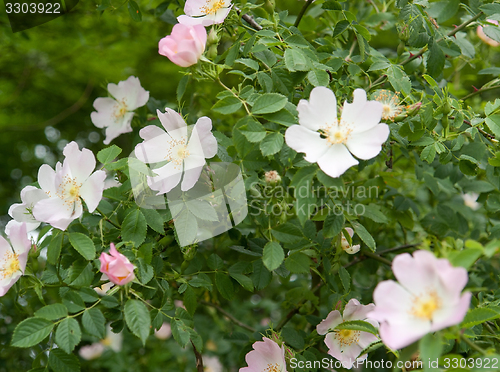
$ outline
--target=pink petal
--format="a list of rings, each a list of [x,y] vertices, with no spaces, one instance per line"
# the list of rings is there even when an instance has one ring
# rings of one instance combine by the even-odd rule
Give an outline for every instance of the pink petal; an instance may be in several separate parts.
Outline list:
[[[361,305],[357,299],[351,299],[347,304],[344,310],[343,315],[344,320],[363,320],[367,318],[367,314],[375,308],[375,304]]]
[[[29,252],[31,247],[31,243],[27,236],[27,228],[25,223],[20,223],[22,224],[17,224],[11,227],[8,237],[11,243],[12,247],[17,254],[21,254]],[[25,262],[24,266],[27,264]]]
[[[432,324],[431,331],[437,331],[453,325],[459,324],[464,318],[469,309],[472,294],[469,292],[465,292],[462,296],[457,303],[445,304],[443,309],[438,309],[433,315],[433,320]]]
[[[342,323],[343,319],[338,310],[334,310],[329,313],[327,317],[318,324],[316,328],[318,334],[323,335],[327,334],[328,332],[332,330],[341,323]]]
[[[68,166],[72,177],[76,178],[77,183],[83,183],[90,175],[95,168],[96,164],[96,160],[94,154],[88,149],[84,148],[80,151],[77,143],[73,141],[66,145],[63,151],[65,158],[63,163],[63,167]]]
[[[108,84],[108,90],[113,97],[118,101],[124,102],[129,112],[146,104],[149,98],[149,92],[142,87],[138,78],[134,76],[130,76],[127,80],[118,82],[118,85],[112,83]]]

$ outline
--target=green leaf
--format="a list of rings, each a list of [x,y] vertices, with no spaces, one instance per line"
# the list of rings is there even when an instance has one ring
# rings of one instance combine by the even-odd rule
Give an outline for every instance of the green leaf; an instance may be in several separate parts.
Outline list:
[[[360,238],[372,251],[376,251],[376,244],[373,238],[369,232],[365,229],[365,227],[358,222],[352,222],[352,225],[356,233]]]
[[[272,235],[281,242],[286,244],[287,243],[294,243],[300,240],[304,236],[300,228],[288,222],[287,223],[281,224],[275,227],[271,231]]]
[[[366,332],[376,335],[378,334],[378,330],[371,324],[365,321],[359,320],[353,320],[349,321],[345,321],[342,323],[336,326],[335,329],[340,329],[338,330],[345,329],[354,330]]]
[[[492,320],[500,318],[500,312],[498,307],[492,308],[482,307],[484,308],[476,308],[469,311],[460,325],[461,328],[470,328],[476,325]]]
[[[495,137],[500,138],[500,114],[496,114],[486,117],[485,122],[488,127],[495,136]]]
[[[368,205],[364,205],[363,207],[363,211],[361,214],[362,216],[370,219],[375,222],[380,223],[388,223],[388,220],[385,214],[380,211],[379,207],[375,204],[370,204]]]
[[[81,339],[81,331],[78,322],[73,318],[66,318],[58,325],[55,336],[55,340],[58,346],[67,353],[70,354]]]
[[[176,92],[177,101],[180,103],[181,100],[184,95],[185,92],[188,85],[188,83],[190,79],[190,75],[184,75],[181,79],[177,87]]]
[[[280,110],[285,107],[285,106],[288,101],[287,97],[277,93],[267,93],[259,96],[256,100],[252,108],[252,113],[255,115],[267,114],[276,112]]]
[[[263,251],[263,262],[266,267],[269,271],[273,271],[279,267],[285,258],[283,249],[279,243],[271,241],[266,244]]]
[[[93,260],[96,254],[96,250],[94,244],[91,239],[87,236],[81,233],[74,232],[69,234],[69,240],[71,244],[75,249],[79,253],[87,260]]]
[[[271,281],[272,277],[272,273],[266,268],[261,260],[257,260],[253,262],[253,272],[251,276],[255,287],[257,290],[261,290],[268,286]]]
[[[477,165],[469,159],[467,158],[461,158],[465,155],[462,155],[459,161],[459,168],[462,173],[469,176],[474,176],[476,175]]]
[[[142,14],[138,5],[134,0],[129,0],[128,5],[128,10],[131,17],[134,21],[139,22],[142,20]]]
[[[311,63],[301,50],[297,48],[291,48],[286,50],[284,54],[285,64],[287,69],[292,72],[299,71],[309,71],[311,68]]]
[[[455,251],[451,252],[448,258],[452,265],[458,267],[463,267],[468,270],[475,262],[478,258],[482,256],[484,250],[480,248],[467,248],[461,251]]]
[[[220,272],[216,272],[215,274],[215,278],[216,286],[218,290],[222,297],[228,300],[232,300],[234,296],[234,289],[233,284],[230,278],[227,274]]]
[[[387,69],[387,74],[389,82],[394,88],[396,92],[400,92],[406,94],[404,95],[409,95],[411,92],[411,82],[409,78],[400,66],[392,65]]]
[[[350,289],[351,279],[351,277],[347,270],[342,266],[340,266],[339,269],[339,275],[342,285],[344,288],[346,293],[348,293]]]
[[[183,302],[189,314],[192,315],[195,313],[197,305],[197,298],[194,289],[190,286],[188,285],[184,293],[183,298]]]
[[[131,241],[135,247],[139,247],[145,239],[147,230],[147,225],[145,217],[138,208],[127,215],[122,224],[122,235],[123,241]]]
[[[245,137],[246,137],[249,142],[254,143],[260,142],[265,138],[266,134],[266,132],[265,131],[261,132],[255,132],[245,131],[241,131]]]
[[[137,270],[138,278],[141,283],[145,285],[150,282],[154,275],[154,270],[152,266],[145,263],[144,257],[143,259],[142,257],[137,260]]]
[[[293,273],[308,273],[310,268],[311,262],[310,258],[306,255],[300,252],[296,253],[293,253],[285,259],[285,265],[286,269]]]
[[[181,347],[186,347],[189,342],[190,338],[189,327],[186,326],[182,320],[178,320],[172,317],[171,322],[171,326],[172,334],[174,338]]]
[[[336,23],[332,36],[332,38],[334,38],[339,35],[343,32],[350,26],[350,22],[346,20],[342,20],[337,23]]]
[[[97,159],[103,164],[107,164],[112,162],[122,151],[122,149],[115,145],[111,146],[101,150],[97,153]]]
[[[500,28],[497,26],[488,25],[483,28],[483,32],[490,38],[498,42],[500,42]]]
[[[156,209],[147,209],[141,208],[141,212],[144,216],[149,227],[160,234],[164,234],[165,232],[163,219]]]
[[[323,70],[318,69],[314,69],[314,70],[309,71],[307,75],[307,78],[312,85],[316,87],[319,86],[328,86],[329,82],[330,82],[330,78],[327,72]]]
[[[54,326],[52,322],[46,319],[34,317],[23,320],[15,328],[11,343],[12,346],[25,348],[33,346],[39,343],[45,339],[51,332]]]
[[[214,111],[225,115],[233,113],[237,111],[241,108],[242,104],[242,102],[237,98],[233,96],[229,96],[224,98],[216,103],[216,104],[210,109]]]
[[[54,304],[48,305],[43,307],[35,312],[34,314],[36,317],[43,318],[49,320],[56,320],[67,316],[68,314],[68,309],[61,303],[56,303]]]
[[[289,345],[298,350],[299,350],[303,349],[305,345],[305,341],[304,339],[298,331],[292,328],[287,327],[282,329],[281,334],[285,342]]]
[[[58,349],[51,349],[49,356],[49,365],[54,372],[80,372],[80,363],[78,359],[75,355],[66,353],[62,350]]]
[[[104,340],[106,332],[105,326],[106,320],[104,316],[100,310],[96,308],[92,308],[87,310],[83,313],[82,320],[82,324],[84,328],[89,334],[99,338]]]
[[[52,239],[47,249],[47,262],[53,265],[56,265],[58,261],[62,248],[63,241],[64,237],[64,233],[57,233]]]
[[[427,58],[427,71],[431,76],[436,77],[441,73],[444,67],[445,61],[445,56],[440,46],[433,40],[429,46],[429,52]]]
[[[216,211],[212,205],[208,201],[202,200],[194,199],[186,202],[185,205],[189,210],[196,218],[201,219],[207,221],[218,221],[218,216]]]
[[[432,368],[430,362],[438,359],[441,355],[443,348],[443,343],[439,333],[436,333],[436,336],[430,333],[425,336],[419,341],[420,358],[423,362],[424,371],[426,372],[435,371],[435,368]]]
[[[324,222],[323,229],[323,236],[327,238],[332,238],[339,234],[341,231],[343,227],[344,223],[344,218],[343,214],[337,215],[334,212],[333,214],[329,214],[326,218]]]
[[[211,270],[219,270],[223,268],[224,266],[223,260],[216,254],[214,253],[210,255],[207,260],[207,264]]]
[[[251,279],[248,277],[242,274],[234,273],[230,273],[230,276],[236,280],[241,286],[247,290],[247,291],[252,292],[254,291],[254,285]]]
[[[265,137],[260,144],[260,149],[263,156],[268,156],[273,155],[280,151],[284,143],[284,138],[282,134],[278,132],[273,132]]]
[[[134,334],[142,340],[143,346],[145,344],[150,332],[151,321],[149,313],[144,303],[138,300],[129,299],[125,305],[124,311],[125,315],[125,320],[128,327]]]
[[[436,150],[434,144],[433,144],[425,147],[422,151],[420,155],[421,160],[425,160],[429,164],[433,162],[436,154]]]

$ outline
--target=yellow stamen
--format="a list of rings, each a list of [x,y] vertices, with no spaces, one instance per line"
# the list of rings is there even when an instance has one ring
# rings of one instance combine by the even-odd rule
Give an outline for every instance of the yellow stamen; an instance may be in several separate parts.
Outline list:
[[[432,320],[433,315],[441,306],[441,302],[439,298],[435,292],[430,292],[427,297],[419,296],[421,297],[416,297],[414,301],[414,305],[411,311],[413,315],[419,318],[427,320]]]
[[[205,14],[205,15],[212,14],[216,13],[218,10],[225,7],[224,1],[222,0],[218,0],[214,1],[208,0],[206,3],[206,5],[200,8],[201,12]]]

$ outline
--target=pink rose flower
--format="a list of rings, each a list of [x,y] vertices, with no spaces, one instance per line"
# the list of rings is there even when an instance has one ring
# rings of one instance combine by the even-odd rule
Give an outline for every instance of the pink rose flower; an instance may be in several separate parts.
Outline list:
[[[182,67],[188,67],[196,63],[204,52],[207,39],[207,34],[205,29],[201,24],[195,25],[177,24],[172,28],[172,33],[159,41],[159,54],[167,57],[174,63]]]
[[[359,301],[355,299],[351,299],[346,305],[342,316],[338,310],[334,310],[328,314],[327,318],[317,325],[317,333],[321,335],[326,335],[324,341],[329,349],[328,353],[341,362],[344,368],[351,369],[353,365],[356,361],[364,361],[367,357],[367,353],[359,357],[360,352],[372,343],[378,341],[377,337],[371,333],[346,329],[340,330],[334,330],[338,325],[345,321],[356,320],[365,320],[378,328],[378,323],[371,319],[367,319],[367,314],[374,309],[375,304],[361,305]]]
[[[111,256],[103,252],[99,258],[101,265],[100,271],[108,276],[109,280],[118,285],[124,285],[132,281],[135,277],[134,272],[135,266],[122,254],[117,251],[113,243],[110,243],[110,250]]]
[[[380,322],[379,330],[382,341],[392,349],[399,349],[405,347],[418,340],[429,332],[434,332],[459,323],[463,320],[469,308],[471,292],[460,294],[468,281],[468,275],[466,269],[459,267],[453,267],[447,259],[438,259],[428,251],[421,250],[413,253],[413,257],[407,253],[399,255],[393,260],[392,267],[395,276],[399,283],[390,280],[379,283],[375,289],[373,296],[375,304],[375,309],[366,315]]]
[[[283,345],[281,349],[277,343],[265,337],[262,341],[258,341],[253,344],[253,350],[246,355],[245,360],[249,367],[240,368],[239,372],[259,372],[264,371],[283,372],[287,372],[286,370],[285,351]]]
[[[489,37],[484,33],[483,26],[478,26],[477,29],[477,34],[480,39],[484,42],[491,46],[495,47],[500,46],[500,43],[496,41]],[[489,19],[487,19],[486,22],[491,24],[494,25],[498,26],[498,21]]]
[[[191,25],[201,24],[205,27],[215,24],[219,24],[222,23],[229,13],[231,9],[232,5],[230,0],[187,0],[185,4],[184,10],[186,14],[182,15],[177,18],[178,22],[182,24]]]

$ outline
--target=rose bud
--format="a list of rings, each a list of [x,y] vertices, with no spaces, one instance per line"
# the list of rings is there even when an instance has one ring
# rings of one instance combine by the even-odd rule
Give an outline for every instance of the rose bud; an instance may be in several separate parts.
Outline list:
[[[107,254],[103,252],[99,258],[101,265],[100,271],[108,276],[109,280],[114,283],[118,285],[124,285],[132,281],[135,277],[134,272],[135,266],[122,254],[117,251],[113,243],[110,243],[110,251],[111,255]]]

